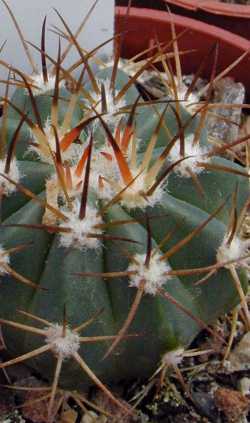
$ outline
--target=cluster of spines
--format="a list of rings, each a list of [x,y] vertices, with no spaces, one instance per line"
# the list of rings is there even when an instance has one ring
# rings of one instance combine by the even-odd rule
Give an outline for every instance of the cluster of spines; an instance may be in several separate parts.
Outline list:
[[[86,58],[75,37],[62,17],[58,14],[72,43],[78,49],[84,69],[77,81],[62,68],[62,58],[60,44],[54,70],[50,75],[47,70],[46,59],[50,59],[45,50],[45,20],[43,25],[41,46],[42,72],[29,77],[3,62],[0,63],[21,77],[23,86],[30,99],[35,119],[35,123],[5,96],[5,107],[13,107],[20,115],[20,121],[7,152],[0,162],[1,180],[1,195],[5,198],[18,189],[30,198],[38,198],[22,185],[14,153],[21,128],[24,123],[28,124],[31,134],[31,144],[27,154],[31,151],[43,162],[51,163],[54,168],[54,174],[46,183],[47,201],[39,200],[45,211],[42,224],[33,228],[60,234],[61,246],[81,249],[100,248],[102,239],[107,238],[102,216],[108,208],[117,203],[131,209],[139,207],[143,210],[160,202],[167,187],[167,176],[174,171],[185,177],[192,178],[198,188],[197,175],[205,170],[232,171],[230,169],[215,167],[210,162],[211,157],[245,142],[248,137],[243,137],[226,146],[208,149],[199,145],[200,127],[193,136],[185,137],[184,129],[199,113],[203,122],[210,107],[209,101],[197,106],[188,123],[179,126],[178,132],[157,158],[153,158],[153,152],[168,106],[178,113],[179,102],[185,106],[192,89],[183,92],[180,74],[176,81],[172,78],[172,94],[176,109],[168,103],[164,109],[142,159],[138,163],[135,117],[140,98],[132,105],[126,105],[124,95],[146,68],[161,58],[165,70],[170,68],[162,48],[142,66],[120,91],[114,90],[118,61],[115,61],[111,78],[100,81],[93,74]],[[248,266],[249,260],[247,251],[248,245],[237,236],[238,226],[233,203],[231,225],[215,255],[217,262],[205,268],[171,270],[168,261],[171,255],[177,252],[202,230],[218,213],[222,206],[190,234],[164,254],[159,252],[159,247],[152,249],[150,225],[150,216],[146,216],[148,241],[145,253],[131,256],[128,268],[120,272],[101,274],[107,278],[117,277],[117,273],[128,278],[129,286],[138,290],[126,321],[116,336],[103,337],[95,341],[114,340],[106,355],[107,357],[126,335],[144,294],[151,295],[160,295],[177,306],[203,328],[212,330],[161,288],[173,275],[207,274],[199,283],[203,282],[221,267],[229,268],[236,285],[245,311],[248,327],[250,320],[245,297],[235,267]],[[116,399],[97,378],[78,354],[80,342],[89,342],[78,335],[80,328],[71,330],[66,324],[50,323],[44,320],[45,329],[38,329],[2,319],[3,324],[43,335],[46,344],[37,350],[2,364],[3,368],[49,350],[57,356],[57,362],[49,409],[50,417],[63,360],[73,357],[92,380],[117,404]],[[62,124],[58,124],[58,109],[60,86],[63,80],[69,76],[75,87],[68,104],[68,109]],[[10,264],[12,250],[7,250],[1,245],[0,256],[0,275],[8,274],[36,289],[36,285],[11,269]],[[53,91],[51,115],[43,128],[36,103],[36,97],[49,91]],[[76,126],[71,127],[71,118],[81,95],[86,96],[82,106],[86,114]],[[96,147],[94,137],[97,126],[102,130],[106,145]],[[91,90],[87,93],[81,82],[85,71],[91,82]],[[176,366],[180,361],[179,348],[171,361]],[[86,128],[90,133],[86,140],[77,141]],[[89,205],[90,187],[94,193],[94,200]],[[174,37],[173,45],[176,53],[177,44]],[[122,239],[126,242],[137,242],[131,239]],[[41,318],[28,316],[42,322]],[[170,357],[164,356],[164,363]],[[245,172],[237,172],[247,177]],[[102,201],[102,207],[96,205]],[[19,246],[16,252],[25,246]],[[90,274],[78,274],[83,277]],[[179,60],[178,53],[174,59]],[[181,93],[178,97],[178,87]]]

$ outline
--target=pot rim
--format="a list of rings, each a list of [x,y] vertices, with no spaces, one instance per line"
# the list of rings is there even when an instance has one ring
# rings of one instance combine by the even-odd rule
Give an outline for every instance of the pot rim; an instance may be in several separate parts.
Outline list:
[[[207,34],[211,35],[225,43],[230,44],[238,48],[242,52],[250,49],[250,41],[238,35],[214,25],[208,24],[202,21],[197,20],[187,17],[176,14],[171,13],[171,16],[174,17],[174,20],[177,25],[184,26],[195,31],[199,32],[203,34]],[[146,19],[148,20],[157,21],[169,24],[171,19],[169,13],[161,10],[150,9],[144,8],[130,7],[129,12],[129,17],[135,17],[142,20]],[[115,6],[115,15],[127,15],[127,6]]]
[[[229,17],[236,18],[248,19],[250,16],[250,5],[234,4],[223,3],[219,1],[211,0],[164,0],[168,3],[188,9],[194,11],[205,11],[213,14],[220,15],[224,15]]]

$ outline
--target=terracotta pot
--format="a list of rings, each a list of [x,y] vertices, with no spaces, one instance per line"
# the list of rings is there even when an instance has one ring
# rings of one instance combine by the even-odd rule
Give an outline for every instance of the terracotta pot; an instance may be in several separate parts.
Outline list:
[[[212,0],[208,1],[202,0],[166,0],[167,3],[171,3],[191,10],[202,10],[221,15],[229,16],[246,18],[250,18],[250,6],[246,5],[238,4],[234,4],[224,3],[217,0]]]
[[[138,7],[148,7],[156,9],[165,9],[165,3],[167,3],[173,13],[174,13],[200,20],[228,30],[232,32],[240,35],[250,40],[250,5],[233,4],[223,3],[217,0],[154,0],[154,3],[150,0],[132,0],[132,5]],[[117,5],[126,5],[129,0],[116,0]]]
[[[186,16],[201,20],[210,24],[216,25],[223,28],[240,35],[250,40],[250,5],[230,4],[212,0],[211,1],[203,0],[167,0],[167,2],[175,14],[176,12]]]
[[[219,43],[219,52],[217,68],[217,73],[223,70],[245,52],[250,49],[250,42],[244,38],[214,26],[199,21],[173,14],[172,18],[175,24],[176,31],[177,35],[186,29],[188,29],[178,40],[178,44],[181,51],[188,50],[194,51],[181,56],[182,69],[184,74],[195,73],[203,58],[209,51],[217,40]],[[121,56],[125,58],[130,58],[138,53],[143,51],[155,43],[156,37],[161,42],[167,43],[172,40],[171,28],[170,24],[171,20],[170,16],[167,12],[155,10],[131,7],[128,15],[126,7],[116,7],[115,14],[115,29],[116,33],[123,33],[121,49]],[[246,86],[248,100],[250,100],[250,52],[238,65],[233,68],[229,74],[237,81],[241,82]],[[213,60],[212,56],[208,61],[208,66],[204,69],[203,77],[209,77]]]

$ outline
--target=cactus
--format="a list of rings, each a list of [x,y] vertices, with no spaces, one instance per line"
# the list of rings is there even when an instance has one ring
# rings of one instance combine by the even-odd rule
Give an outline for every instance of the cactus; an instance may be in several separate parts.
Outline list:
[[[54,70],[53,89],[40,94],[32,82],[20,70],[10,69],[23,79],[22,87],[18,87],[11,99],[4,97],[4,115],[2,119],[2,132],[1,183],[0,273],[1,277],[0,306],[4,340],[12,358],[1,364],[1,368],[23,361],[52,381],[50,413],[58,384],[68,389],[85,388],[94,382],[114,401],[118,401],[103,383],[150,375],[163,356],[167,363],[167,353],[171,352],[175,364],[180,361],[179,352],[185,349],[202,328],[214,333],[209,325],[241,302],[245,312],[246,322],[250,324],[245,297],[247,282],[244,268],[248,265],[247,245],[238,234],[242,216],[248,200],[248,175],[243,167],[221,157],[221,153],[246,140],[237,140],[226,147],[212,147],[208,142],[205,124],[208,102],[202,104],[192,113],[178,101],[146,102],[140,97],[133,81],[116,65],[92,72],[87,60],[82,58],[83,71],[78,80],[63,71],[60,44]],[[75,88],[71,93],[63,87],[63,81],[69,77]],[[79,51],[78,42],[59,14],[69,36]],[[49,60],[42,46],[42,62]],[[83,82],[83,72],[88,74],[89,83]],[[44,46],[45,23],[42,38]]]

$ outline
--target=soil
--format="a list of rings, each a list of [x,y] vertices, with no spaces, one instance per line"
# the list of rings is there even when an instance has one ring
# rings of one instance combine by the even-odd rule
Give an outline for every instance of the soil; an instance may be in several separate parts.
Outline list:
[[[223,357],[225,353],[225,346],[220,345],[203,330],[190,347],[190,357],[185,357],[179,368],[183,378],[170,367],[166,373],[166,377],[161,380],[160,374],[149,380],[136,380],[132,383],[122,383],[118,386],[112,386],[112,391],[127,405],[136,406],[137,413],[134,418],[125,415],[104,396],[102,392],[94,390],[90,393],[88,399],[98,407],[105,410],[113,418],[98,415],[93,407],[88,407],[88,413],[78,405],[73,392],[58,392],[57,403],[61,400],[62,405],[55,423],[176,423],[247,423],[250,418],[250,372],[249,361],[244,370],[230,368],[228,359],[223,366]],[[39,377],[22,366],[17,366],[9,369],[8,376],[13,382],[13,389],[0,388],[0,423],[46,423],[46,396],[43,391],[39,392],[38,388],[44,389],[48,385]],[[228,341],[230,333],[230,316],[226,316],[217,323],[216,330]],[[244,332],[244,327],[239,316],[238,328],[233,345],[233,350],[239,344]],[[1,375],[1,383],[6,384],[5,375]],[[24,387],[28,390],[15,390],[15,386]],[[200,355],[195,355],[196,351],[204,352]]]

